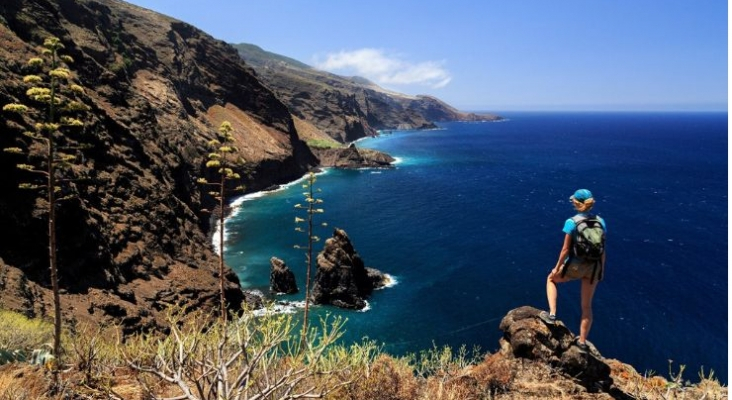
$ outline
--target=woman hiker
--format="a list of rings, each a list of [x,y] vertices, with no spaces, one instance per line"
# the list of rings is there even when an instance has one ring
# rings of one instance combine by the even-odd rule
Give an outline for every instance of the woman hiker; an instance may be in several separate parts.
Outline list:
[[[589,213],[595,202],[592,193],[586,189],[579,189],[569,198],[578,214],[566,220],[563,230],[565,233],[564,242],[556,265],[550,272],[547,279],[546,288],[549,307],[549,312],[543,311],[538,315],[547,325],[556,323],[557,284],[573,280],[581,279],[581,310],[580,334],[576,343],[581,351],[587,352],[588,348],[586,342],[592,323],[592,299],[598,283],[602,278],[605,262],[604,242],[605,238],[605,221],[598,216],[594,216]]]

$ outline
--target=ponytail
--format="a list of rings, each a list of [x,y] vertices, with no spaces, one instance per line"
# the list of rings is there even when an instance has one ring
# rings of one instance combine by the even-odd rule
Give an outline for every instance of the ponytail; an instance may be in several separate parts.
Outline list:
[[[591,210],[594,205],[595,201],[594,198],[589,198],[581,202],[573,198],[572,202],[577,211],[582,212],[586,212]]]

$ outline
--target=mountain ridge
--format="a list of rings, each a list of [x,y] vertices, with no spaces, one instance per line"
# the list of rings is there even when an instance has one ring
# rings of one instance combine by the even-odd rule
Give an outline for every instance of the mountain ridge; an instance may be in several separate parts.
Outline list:
[[[59,208],[59,269],[65,319],[74,320],[113,321],[130,330],[154,328],[160,324],[164,304],[191,301],[198,307],[214,308],[217,288],[216,256],[211,243],[211,216],[201,210],[211,209],[214,201],[195,181],[210,174],[205,167],[207,145],[224,119],[232,124],[238,155],[245,164],[241,171],[247,191],[259,191],[295,180],[323,163],[305,141],[325,138],[324,131],[346,143],[376,133],[380,127],[434,127],[424,114],[432,103],[407,104],[376,90],[360,78],[344,78],[315,71],[307,84],[323,90],[289,98],[243,59],[238,50],[184,22],[119,0],[6,0],[0,6],[0,105],[28,101],[23,77],[28,73],[24,63],[39,53],[40,44],[49,36],[58,37],[75,63],[71,65],[74,80],[87,90],[83,103],[91,110],[84,120],[90,146],[74,172],[97,184],[87,188],[71,186],[75,198]],[[0,156],[0,223],[6,228],[0,232],[0,262],[3,276],[0,305],[32,316],[47,316],[52,304],[48,278],[47,225],[38,207],[43,198],[17,189],[22,178],[15,156],[2,152]],[[4,115],[0,122],[0,148],[17,147],[30,149],[29,139],[21,137],[24,130],[31,130],[38,118]],[[320,151],[335,165],[353,166],[353,161],[382,163],[388,158],[368,153],[347,149],[342,156]],[[235,273],[227,268],[227,298],[233,311],[246,299]],[[281,56],[277,61],[298,68],[295,72],[305,71],[306,65]],[[323,107],[313,103],[325,98]],[[305,105],[293,108],[292,101]],[[436,110],[446,109],[438,102]]]
[[[310,123],[340,143],[348,143],[364,137],[377,135],[380,130],[411,129],[436,129],[435,122],[460,121],[492,121],[502,119],[498,116],[461,112],[433,96],[423,95],[408,95],[385,89],[363,77],[346,77],[319,70],[297,60],[267,51],[253,44],[241,43],[233,45],[247,64],[252,67],[263,81],[290,110],[294,116]]]
[[[70,186],[71,199],[58,209],[59,239],[57,244],[64,326],[80,327],[85,321],[95,327],[111,324],[125,333],[164,330],[167,310],[172,305],[185,305],[204,314],[216,311],[218,304],[218,258],[210,242],[211,216],[202,211],[214,202],[195,181],[206,174],[207,144],[223,120],[231,122],[239,155],[254,175],[245,182],[251,192],[294,180],[318,166],[318,160],[299,134],[306,129],[318,130],[316,123],[332,128],[305,109],[299,111],[301,118],[269,88],[231,46],[183,22],[118,0],[4,0],[0,5],[0,105],[28,101],[23,78],[27,73],[26,61],[37,54],[45,37],[57,36],[76,62],[72,66],[74,80],[86,88],[87,96],[81,101],[91,110],[84,118],[85,129],[91,136],[87,149],[73,172],[95,183],[89,186]],[[20,191],[17,184],[27,178],[16,167],[20,159],[0,151],[0,277],[0,306],[37,318],[49,318],[53,304],[48,275],[48,239],[41,195]],[[332,118],[342,118],[331,126],[346,122],[347,132],[333,134],[345,142],[383,127],[406,124],[415,129],[431,123],[422,115],[434,105],[434,113],[443,110],[441,103],[426,101],[422,109],[361,87],[357,93],[328,90]],[[556,375],[545,361],[528,371],[524,360],[508,361],[496,356],[475,367],[486,379],[480,380],[464,375],[452,377],[477,391],[483,386],[496,395],[515,387],[519,396],[532,390],[516,374],[544,376],[544,393],[581,396],[585,398],[608,398],[605,393],[586,395],[570,375],[558,388]],[[0,120],[0,149],[14,146],[31,150],[31,143],[21,135],[42,119],[31,116],[3,116]],[[46,367],[13,364],[0,368],[12,376],[10,386],[39,388],[38,382],[49,382]],[[226,268],[226,298],[233,312],[248,300],[234,271]],[[107,384],[88,380],[90,364],[84,363],[73,366],[86,369],[86,377],[74,380],[89,399],[88,385]],[[501,375],[494,375],[490,363],[499,364]],[[405,376],[414,380],[422,377],[409,370]],[[135,398],[143,398],[143,391],[135,389]],[[517,349],[525,343],[519,335]],[[630,374],[632,385],[639,374]],[[658,387],[669,387],[664,380]]]

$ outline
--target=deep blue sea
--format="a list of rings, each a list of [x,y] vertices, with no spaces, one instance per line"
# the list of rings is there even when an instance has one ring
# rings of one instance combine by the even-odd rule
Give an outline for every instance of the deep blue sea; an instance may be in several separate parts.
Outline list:
[[[698,371],[713,369],[723,382],[728,382],[728,142],[727,113],[505,113],[506,121],[489,123],[446,123],[431,131],[397,131],[359,142],[358,146],[383,150],[401,159],[395,168],[387,170],[330,170],[317,177],[325,213],[318,216],[330,226],[319,234],[327,238],[334,226],[345,229],[365,263],[395,277],[397,285],[375,292],[365,313],[320,306],[315,313],[347,316],[345,341],[359,341],[364,337],[385,343],[384,350],[393,354],[417,353],[434,345],[479,347],[484,352],[496,352],[501,334],[497,325],[509,310],[525,305],[546,309],[545,278],[557,259],[563,240],[562,223],[574,213],[568,198],[578,188],[591,189],[597,201],[594,211],[606,219],[608,228],[607,270],[594,298],[594,322],[589,338],[604,356],[630,363],[641,373],[653,371],[668,377],[670,359],[675,374],[681,364],[687,366],[684,377],[698,382]],[[303,288],[306,256],[292,245],[305,242],[303,235],[294,231],[295,204],[302,201],[302,188],[297,184],[283,190],[247,198],[227,222],[226,262],[236,270],[245,288],[268,290],[270,256],[282,257],[295,272]],[[573,332],[579,333],[579,282],[570,282],[559,286],[558,316]],[[281,299],[303,300],[303,293]]]

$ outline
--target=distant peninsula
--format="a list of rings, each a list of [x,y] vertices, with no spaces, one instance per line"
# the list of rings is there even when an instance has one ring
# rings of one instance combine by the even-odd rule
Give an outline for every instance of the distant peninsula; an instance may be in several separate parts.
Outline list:
[[[436,127],[435,123],[453,121],[492,121],[501,119],[499,115],[488,114],[484,115],[462,112],[434,97],[425,95],[411,96],[387,90],[362,77],[345,77],[322,71],[290,58],[266,51],[253,44],[234,44],[244,61],[256,71],[257,75],[291,111],[294,118],[314,127],[316,132],[323,133],[341,143],[348,143],[364,137],[377,135],[379,130],[414,129],[430,129]],[[307,132],[311,130],[306,128],[297,130]]]
[[[28,59],[37,55],[46,37],[57,37],[73,64],[73,71],[54,70],[80,87],[77,109],[86,110],[79,127],[87,137],[63,136],[65,149],[73,149],[72,183],[64,188],[64,202],[51,209],[42,194],[18,187],[29,178],[17,153],[39,154],[28,134],[45,118],[40,113],[4,114],[0,121],[0,149],[18,149],[0,155],[0,305],[12,338],[30,325],[15,314],[38,321],[52,319],[54,300],[49,275],[49,248],[57,255],[63,325],[68,327],[93,329],[70,332],[85,342],[77,342],[67,356],[78,360],[61,371],[62,385],[52,384],[48,368],[58,368],[54,362],[30,364],[20,352],[1,350],[2,394],[27,398],[58,398],[68,391],[79,391],[77,398],[147,398],[156,390],[171,398],[183,398],[172,382],[188,389],[196,378],[216,381],[205,388],[223,387],[220,374],[204,368],[214,359],[225,367],[234,363],[217,351],[196,359],[200,351],[229,348],[206,340],[173,342],[178,334],[153,335],[183,330],[201,338],[201,329],[181,329],[182,319],[166,318],[172,307],[198,311],[190,315],[207,318],[217,313],[220,292],[233,315],[247,305],[261,306],[261,298],[243,291],[238,277],[229,267],[219,273],[219,259],[210,242],[212,212],[225,213],[199,179],[213,174],[206,168],[210,144],[225,120],[231,126],[232,152],[242,164],[236,169],[249,193],[293,181],[324,164],[391,163],[386,156],[349,145],[360,138],[377,135],[379,130],[434,128],[436,123],[448,121],[491,121],[501,117],[460,112],[433,97],[402,95],[385,90],[361,78],[339,77],[263,51],[252,45],[231,45],[216,39],[189,24],[119,0],[3,0],[0,11],[0,105],[28,102]],[[568,343],[573,334],[562,327],[542,326],[533,308],[511,310],[499,325],[504,332],[500,351],[478,362],[434,348],[432,361],[415,370],[407,358],[393,359],[367,342],[357,357],[341,357],[344,368],[330,369],[336,359],[314,347],[273,359],[276,352],[299,348],[290,335],[250,359],[249,349],[278,334],[261,335],[234,349],[248,361],[271,361],[273,368],[248,369],[257,379],[239,381],[230,387],[240,392],[266,389],[303,390],[301,397],[316,397],[314,381],[350,391],[356,399],[387,398],[400,399],[439,398],[640,398],[644,393],[681,392],[680,396],[727,398],[727,389],[708,378],[689,390],[675,382],[646,378],[624,364],[606,364],[593,349],[591,365]],[[131,376],[136,362],[160,359],[158,351],[168,349],[184,358],[171,369],[166,363],[152,381]],[[150,355],[110,362],[112,350],[139,343],[122,339],[145,331]],[[56,210],[57,242],[49,245],[47,210]],[[293,380],[287,381],[277,376],[285,370]],[[103,327],[114,328],[115,334],[106,335]],[[312,361],[322,356],[328,358],[326,364]]]

